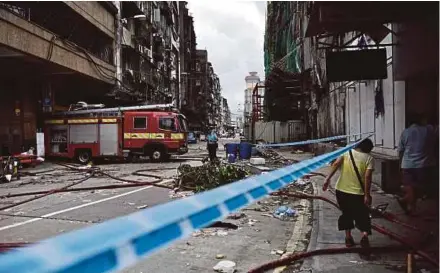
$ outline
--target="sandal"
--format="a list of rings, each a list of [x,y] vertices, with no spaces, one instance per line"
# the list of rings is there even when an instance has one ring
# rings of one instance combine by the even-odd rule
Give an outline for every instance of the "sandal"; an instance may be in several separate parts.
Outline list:
[[[370,250],[369,250],[366,249],[359,253],[361,259],[367,260],[371,260],[372,259]],[[363,236],[360,242],[361,248],[369,248],[370,246],[369,240],[367,236]]]
[[[360,242],[361,247],[364,248],[369,248],[370,246],[369,240],[367,236],[363,236]]]
[[[353,237],[346,237],[345,240],[345,244],[347,248],[354,247],[355,245],[355,243]]]

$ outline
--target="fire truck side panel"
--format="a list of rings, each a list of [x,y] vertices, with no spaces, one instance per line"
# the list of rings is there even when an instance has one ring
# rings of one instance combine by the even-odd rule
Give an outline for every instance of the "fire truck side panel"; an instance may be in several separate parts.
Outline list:
[[[98,123],[91,124],[69,124],[69,157],[74,158],[76,155],[77,151],[87,149],[90,151],[92,157],[99,156],[99,132]],[[70,120],[67,121],[70,122]]]
[[[99,143],[83,143],[81,144],[70,144],[69,147],[69,152],[68,157],[70,158],[74,158],[76,157],[76,153],[81,150],[88,150],[91,152],[91,156],[94,157],[98,157],[99,155]]]
[[[118,144],[119,140],[118,127],[118,123],[108,124],[101,123],[100,125],[99,123],[99,146],[100,144],[99,154],[102,156],[117,156],[119,153],[119,149]]]
[[[124,117],[124,148],[129,149],[136,152],[143,152],[143,148],[149,141],[152,124],[152,120],[149,119],[148,114],[141,112],[137,112],[133,113],[127,112]]]
[[[69,132],[69,142],[72,144],[97,143],[98,141],[98,125],[97,123],[95,124],[80,124],[70,125]]]

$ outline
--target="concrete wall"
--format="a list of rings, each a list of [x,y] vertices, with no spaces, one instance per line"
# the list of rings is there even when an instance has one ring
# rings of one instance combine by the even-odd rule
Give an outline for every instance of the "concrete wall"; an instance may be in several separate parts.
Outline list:
[[[344,126],[345,122],[344,112],[345,102],[345,97],[346,97],[344,88],[339,88],[329,92],[326,96],[321,99],[320,104],[319,110],[317,116],[317,123],[319,135],[320,137],[324,137],[344,134],[345,130]]]
[[[404,81],[395,81],[393,74],[393,52],[392,47],[386,47],[387,53],[387,67],[388,77],[382,81],[383,98],[385,110],[383,114],[375,116],[375,94],[376,86],[381,82],[376,80],[337,83],[329,83],[329,92],[320,99],[317,116],[317,127],[319,137],[331,136],[345,134],[354,134],[376,132],[372,139],[376,146],[374,152],[386,156],[397,157],[397,153],[396,149],[401,133],[405,127],[405,91],[406,85]],[[393,43],[393,38],[390,33],[381,43]],[[360,136],[349,138],[349,141],[354,141],[360,138]],[[347,41],[352,37],[346,36]]]
[[[54,34],[17,16],[5,10],[0,10],[0,44],[4,45],[21,52],[44,60],[48,58],[48,52],[52,51],[49,61],[69,69],[105,82],[114,83],[114,80],[105,77],[99,73],[94,65],[89,60],[87,56],[83,53],[70,48],[61,41],[57,40],[53,40]],[[115,73],[115,67],[95,57],[90,56],[99,67],[110,77],[114,77]]]
[[[346,134],[353,134],[375,132],[375,134],[372,138],[376,146],[374,152],[393,157],[397,157],[398,155],[396,150],[401,133],[405,127],[405,82],[401,81],[395,81],[393,75],[393,63],[392,48],[388,46],[387,51],[388,66],[387,69],[388,77],[382,81],[384,107],[384,111],[383,115],[375,116],[375,88],[379,81],[373,81],[353,82],[347,85],[346,92]],[[384,39],[383,43],[392,43],[392,34],[390,34]],[[361,137],[359,136],[349,139],[352,141]]]
[[[254,128],[254,132],[255,140],[263,140],[269,143],[279,143],[296,141],[303,140],[306,136],[306,130],[304,122],[297,120],[293,121],[282,122],[278,121],[264,122],[262,121],[256,122]]]
[[[98,28],[107,35],[112,38],[116,37],[115,36],[115,22],[114,15],[104,8],[99,2],[93,1],[63,1],[64,3],[91,23]]]

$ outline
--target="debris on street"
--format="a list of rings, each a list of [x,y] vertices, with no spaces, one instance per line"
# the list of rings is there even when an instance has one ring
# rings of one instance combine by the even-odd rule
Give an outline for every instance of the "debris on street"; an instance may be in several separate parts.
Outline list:
[[[213,267],[214,271],[222,273],[233,273],[236,271],[235,266],[236,268],[236,263],[232,261],[227,260],[223,260],[218,263]]]
[[[296,216],[297,212],[297,211],[289,207],[285,206],[281,206],[277,208],[273,214],[275,218],[277,218],[284,221],[287,220],[288,220],[288,218]]]
[[[289,165],[299,162],[298,160],[288,159],[279,153],[272,149],[266,147],[264,148],[257,148],[261,156],[261,157],[265,159],[265,166],[268,167],[274,168],[278,168]]]
[[[302,186],[307,184],[310,183],[310,179],[303,178],[299,178],[301,179],[298,179],[295,183],[298,185]]]
[[[249,226],[253,226],[254,224],[258,222],[258,220],[253,219],[249,219],[248,224]]]
[[[244,213],[232,213],[234,214],[230,214],[227,218],[227,219],[231,219],[236,220],[246,217],[246,214]]]
[[[222,259],[226,258],[226,255],[222,254],[217,254],[216,257],[216,259]]]
[[[172,199],[183,198],[194,195],[194,192],[192,191],[184,191],[178,192],[174,191],[170,191],[169,197]]]
[[[280,256],[284,254],[286,252],[283,250],[272,250],[271,253],[271,255],[280,255]]]
[[[148,205],[140,205],[142,206],[138,206],[137,209],[144,209],[148,207]]]
[[[228,232],[222,230],[218,230],[215,234],[215,235],[219,236],[223,236],[221,237],[226,236],[228,235]]]
[[[265,165],[265,160],[264,158],[254,157],[250,159],[250,163],[254,165]]]
[[[175,186],[180,189],[191,190],[195,192],[200,192],[218,187],[227,184],[231,183],[244,178],[249,174],[244,168],[237,166],[218,162],[217,164],[209,163],[205,163],[201,166],[193,167],[188,164],[184,164],[178,167],[178,178],[175,182]]]

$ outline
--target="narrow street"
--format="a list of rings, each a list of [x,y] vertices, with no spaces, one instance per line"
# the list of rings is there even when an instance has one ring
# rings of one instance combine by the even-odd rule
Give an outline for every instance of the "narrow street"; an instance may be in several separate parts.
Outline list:
[[[0,1],[0,273],[180,273],[203,272],[232,273],[439,273],[439,32],[439,2],[347,1],[236,1],[4,1]]]
[[[263,263],[271,261],[284,253],[297,223],[295,218],[285,221],[273,218],[272,213],[281,205],[291,206],[309,218],[311,217],[310,206],[302,207],[297,200],[282,200],[272,197],[249,207],[233,219],[225,219],[225,223],[234,224],[230,227],[217,227],[207,228],[195,233],[188,239],[164,249],[133,267],[122,272],[208,272],[222,259],[234,261],[239,271],[244,272]],[[0,234],[4,243],[23,242],[34,242],[97,223],[173,200],[171,190],[150,186],[132,188],[56,193],[40,199],[8,209],[0,211]],[[46,163],[34,169],[25,169],[30,172],[36,172],[54,169],[54,171],[35,176],[29,176],[0,186],[0,195],[3,195],[60,188],[84,177],[80,172],[68,171],[63,167],[50,163]],[[131,175],[134,171],[142,169],[160,169],[150,173],[166,178],[171,178],[177,174],[176,169],[181,164],[201,165],[201,161],[173,159],[169,163],[114,163],[97,165],[104,171],[118,177],[137,180],[148,181],[138,176]],[[95,177],[73,187],[89,187],[123,183],[103,177]],[[202,157],[207,156],[205,141],[190,145],[189,152],[185,157]],[[32,197],[6,198],[0,199],[1,207]],[[223,143],[238,142],[238,139],[220,139],[218,156],[224,158]],[[303,249],[308,245],[304,243]],[[305,224],[301,220],[300,225]]]

